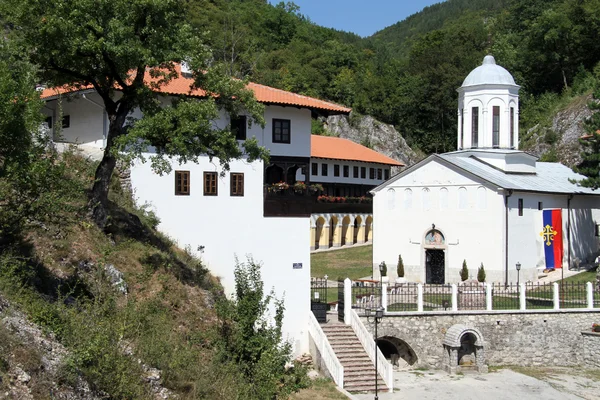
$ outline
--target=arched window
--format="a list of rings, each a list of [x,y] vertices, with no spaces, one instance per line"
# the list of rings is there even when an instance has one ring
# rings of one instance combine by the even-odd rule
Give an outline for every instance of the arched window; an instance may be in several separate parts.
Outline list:
[[[485,188],[480,186],[477,190],[477,203],[478,209],[483,210],[485,210],[487,206],[487,192]]]
[[[458,208],[461,209],[466,209],[468,208],[468,204],[467,189],[464,187],[460,187],[458,191]]]
[[[427,188],[423,188],[422,191],[422,202],[423,210],[429,210],[431,209],[430,190]]]
[[[393,210],[395,206],[395,190],[391,188],[387,191],[388,208],[389,210]]]
[[[448,189],[446,188],[441,188],[440,191],[440,209],[445,210],[443,209],[448,209]]]
[[[404,192],[404,208],[407,209],[407,210],[412,208],[412,190],[407,188]]]

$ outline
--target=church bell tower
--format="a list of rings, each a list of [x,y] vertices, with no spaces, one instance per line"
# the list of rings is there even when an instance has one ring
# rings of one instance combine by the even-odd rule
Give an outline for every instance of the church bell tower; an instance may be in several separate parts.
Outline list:
[[[457,146],[458,150],[475,149],[511,149],[515,150],[519,148],[518,97],[520,86],[516,84],[511,74],[504,68],[496,64],[494,56],[488,55],[484,58],[482,65],[476,68],[468,75],[459,89],[458,114],[458,139]]]

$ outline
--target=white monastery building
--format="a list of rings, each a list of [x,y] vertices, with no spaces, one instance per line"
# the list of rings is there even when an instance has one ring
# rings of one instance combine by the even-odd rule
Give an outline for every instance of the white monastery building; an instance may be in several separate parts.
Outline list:
[[[140,205],[148,203],[160,219],[159,229],[177,241],[180,246],[188,246],[199,255],[213,274],[219,276],[227,294],[234,293],[234,266],[250,257],[261,264],[265,291],[274,289],[277,297],[285,300],[284,338],[291,341],[297,353],[308,352],[308,319],[310,311],[310,249],[315,246],[315,218],[311,217],[314,211],[321,216],[334,216],[341,229],[342,220],[353,228],[345,244],[360,243],[370,240],[370,234],[365,231],[366,220],[372,220],[372,201],[360,203],[357,199],[370,197],[369,191],[389,177],[389,165],[403,165],[344,139],[311,136],[311,117],[335,114],[348,114],[350,109],[335,104],[257,84],[251,83],[247,86],[265,106],[265,128],[255,123],[249,128],[246,115],[228,115],[223,112],[219,120],[214,122],[217,128],[232,127],[240,143],[247,138],[256,137],[259,143],[270,151],[270,162],[237,160],[230,163],[230,171],[223,173],[218,160],[209,161],[208,157],[201,158],[198,163],[172,164],[172,173],[161,176],[154,173],[149,163],[137,162],[130,170],[131,184],[136,202]],[[58,116],[62,114],[60,137],[54,137],[55,142],[77,144],[88,153],[102,154],[108,129],[108,121],[100,98],[93,89],[65,90],[47,89],[42,92],[48,125],[52,133]],[[201,91],[190,89],[192,79],[182,74],[159,89],[164,103],[177,96],[202,97]],[[326,201],[330,196],[355,198],[347,203]],[[140,119],[141,113],[137,109],[132,116]],[[367,155],[365,159],[355,158],[357,154]],[[320,235],[330,232],[322,227]],[[338,146],[342,151],[339,155],[335,150]],[[340,245],[336,235],[334,243]]]
[[[598,254],[597,222],[593,217],[600,204],[600,192],[579,186],[574,182],[585,178],[562,164],[537,161],[536,157],[519,150],[518,95],[519,88],[508,71],[495,63],[494,57],[487,55],[482,65],[472,71],[458,90],[458,151],[431,156],[396,175],[373,190],[373,215],[377,222],[373,227],[373,275],[379,277],[378,264],[385,260],[389,275],[394,278],[398,256],[402,255],[405,267],[405,277],[410,281],[429,283],[450,283],[460,281],[459,271],[465,259],[472,277],[476,277],[478,267],[483,263],[489,282],[517,282],[516,264],[521,264],[520,281],[535,281],[538,277],[538,272],[547,268],[571,267],[586,262],[592,262]],[[554,224],[547,222],[553,217]]]

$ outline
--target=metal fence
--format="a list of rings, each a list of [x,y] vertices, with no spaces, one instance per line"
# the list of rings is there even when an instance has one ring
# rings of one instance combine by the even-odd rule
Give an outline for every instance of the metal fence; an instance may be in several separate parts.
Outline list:
[[[559,290],[560,308],[570,309],[575,308],[587,308],[587,297],[586,282],[564,282],[559,284]]]
[[[326,303],[328,302],[327,291],[327,278],[311,278],[311,302],[321,302]]]
[[[594,308],[600,308],[600,285],[596,283],[593,283],[593,292]]]
[[[423,284],[423,307],[424,311],[429,311],[450,310],[452,306],[452,285],[448,284],[438,285],[440,284]]]
[[[486,310],[486,289],[484,283],[474,282],[465,283],[458,284],[457,291],[457,298],[458,304],[457,306],[458,310]]]
[[[397,284],[388,289],[387,306],[388,311],[418,311],[418,283],[405,283],[403,284]]]
[[[553,283],[526,283],[525,288],[526,286],[526,309],[553,309],[554,305],[553,298]]]
[[[369,308],[371,309],[375,309],[382,306],[381,297],[381,287],[379,281],[361,280],[353,281],[352,294],[352,308],[357,309],[359,313],[363,313],[365,309]]]
[[[519,298],[520,290],[519,286],[516,284],[509,284],[507,285],[499,283],[492,283],[492,309],[497,310],[519,310],[520,306],[520,302]]]

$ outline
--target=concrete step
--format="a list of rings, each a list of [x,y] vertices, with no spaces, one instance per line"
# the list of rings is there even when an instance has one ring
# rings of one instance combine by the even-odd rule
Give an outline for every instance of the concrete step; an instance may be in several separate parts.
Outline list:
[[[333,349],[337,354],[338,350],[340,352],[348,352],[363,353],[365,352],[363,346],[360,344],[355,343],[341,344],[336,344],[334,345],[330,343]]]
[[[347,370],[345,367],[344,372],[344,376],[352,377],[359,376],[369,376],[374,379],[375,373],[375,369],[373,368],[369,369],[369,368],[350,370]]]
[[[374,382],[367,382],[369,383],[364,382],[366,383],[348,385],[344,385],[344,389],[351,393],[354,392],[354,393],[359,392],[374,392],[375,390],[375,386]],[[378,391],[381,392],[387,392],[388,390],[386,386],[384,385],[378,385]]]
[[[364,361],[372,364],[371,360],[366,353],[361,354],[351,353],[336,353],[337,356],[340,361],[346,360],[351,361]]]

